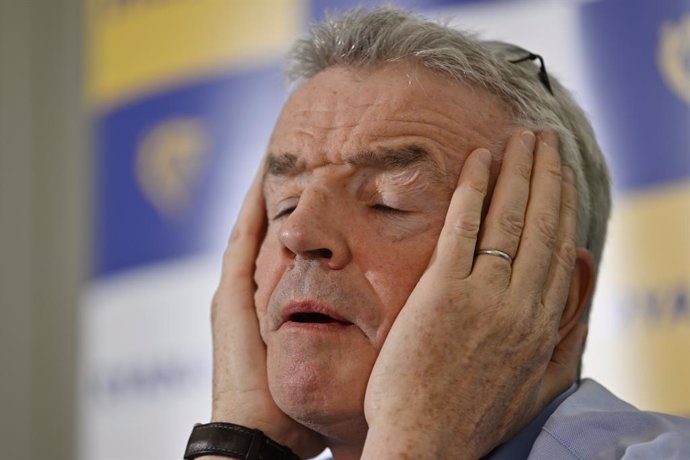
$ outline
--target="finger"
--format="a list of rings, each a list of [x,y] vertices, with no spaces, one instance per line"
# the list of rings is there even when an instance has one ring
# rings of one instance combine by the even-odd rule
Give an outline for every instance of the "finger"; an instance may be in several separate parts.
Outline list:
[[[559,228],[557,240],[555,244],[550,268],[542,297],[545,305],[554,305],[553,310],[558,311],[557,307],[565,304],[576,259],[576,247],[577,199],[576,186],[572,170],[568,167],[563,167],[562,195],[560,211]]]
[[[229,401],[238,393],[265,388],[265,350],[260,334],[258,322],[254,306],[254,287],[253,274],[255,267],[255,260],[265,232],[265,210],[262,189],[262,173],[258,172],[245,198],[229,240],[228,246],[224,254],[221,280],[213,299],[211,314],[213,346],[213,396],[215,400]],[[213,417],[221,417],[227,415],[218,413]]]
[[[525,214],[528,202],[531,176],[534,157],[535,135],[530,131],[522,131],[512,135],[507,144],[500,171],[485,221],[482,227],[479,249],[495,249],[505,252],[512,258],[516,256],[525,220]],[[480,273],[485,270],[502,273],[508,282],[511,269],[509,262],[499,257],[487,256],[481,256],[476,259],[474,271]]]
[[[483,203],[487,193],[490,173],[491,155],[487,149],[477,149],[470,154],[463,165],[457,185],[450,202],[444,225],[439,238],[433,260],[456,277],[462,280],[471,273],[478,232],[480,227]]]
[[[550,268],[554,246],[558,232],[561,200],[562,174],[557,135],[551,131],[540,133],[536,148],[531,185],[524,229],[516,257],[514,261],[511,283],[515,288],[516,295],[529,298],[539,296],[539,300]]]
[[[228,244],[223,257],[223,265],[221,279],[218,291],[224,293],[246,294],[248,289],[253,296],[254,285],[253,278],[256,258],[265,233],[266,225],[266,217],[264,199],[262,190],[263,178],[262,170],[256,176],[245,198],[230,236]]]

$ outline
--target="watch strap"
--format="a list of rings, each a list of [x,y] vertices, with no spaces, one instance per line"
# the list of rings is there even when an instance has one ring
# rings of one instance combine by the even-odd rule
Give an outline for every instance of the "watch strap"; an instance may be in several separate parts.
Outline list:
[[[184,456],[184,460],[189,460],[206,455],[217,455],[246,460],[300,460],[289,448],[278,443],[265,436],[262,431],[234,424],[222,422],[211,422],[213,423],[195,425],[188,441]]]

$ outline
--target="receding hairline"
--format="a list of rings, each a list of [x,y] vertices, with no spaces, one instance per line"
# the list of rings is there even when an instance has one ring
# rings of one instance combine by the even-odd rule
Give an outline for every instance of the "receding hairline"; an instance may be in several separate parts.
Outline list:
[[[296,42],[289,54],[287,76],[293,83],[300,84],[325,69],[337,65],[367,67],[373,64],[413,58],[421,60],[425,68],[448,75],[456,80],[482,87],[505,101],[511,109],[513,123],[531,130],[552,129],[559,134],[561,158],[575,171],[578,192],[578,215],[577,242],[592,251],[598,267],[606,234],[606,225],[610,209],[610,189],[607,168],[591,126],[582,110],[554,75],[549,74],[551,90],[547,91],[538,77],[538,67],[529,61],[518,63],[512,58],[515,51],[528,52],[512,44],[482,41],[476,34],[468,33],[411,12],[391,7],[378,7],[373,9],[359,8],[328,17],[323,22],[313,25],[308,35]]]

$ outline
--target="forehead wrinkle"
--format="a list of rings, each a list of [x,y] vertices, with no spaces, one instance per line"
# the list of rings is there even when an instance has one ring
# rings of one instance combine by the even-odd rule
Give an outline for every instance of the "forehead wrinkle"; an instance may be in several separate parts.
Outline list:
[[[352,122],[346,121],[329,121],[322,123],[318,123],[314,120],[309,120],[309,124],[308,128],[305,127],[295,130],[295,133],[301,134],[312,135],[311,130],[315,129],[322,130],[331,130],[341,128],[354,128],[360,125],[360,122],[356,121]]]
[[[293,109],[290,113],[291,118],[295,121],[307,122],[310,128],[321,129],[355,128],[361,124],[363,118],[368,118],[368,114],[375,113],[390,105],[389,101],[379,102],[370,100],[360,103],[349,100],[345,102],[328,103],[330,104],[324,108],[313,107],[316,104],[322,103],[318,101],[309,101],[309,108]],[[358,113],[354,116],[349,113],[353,111]],[[358,112],[363,109],[363,114]]]
[[[448,186],[448,174],[431,156],[424,148],[414,143],[400,147],[387,147],[370,150],[361,151],[345,158],[342,164],[354,167],[358,169],[369,168],[385,171],[404,173],[412,171],[423,174],[429,178],[429,183],[444,186]],[[297,155],[285,152],[280,154],[268,153],[265,161],[264,184],[272,178],[289,177],[295,177],[309,169],[306,161]],[[415,178],[420,177],[416,173]]]
[[[431,156],[423,147],[415,144],[410,144],[400,147],[387,147],[359,152],[350,157],[345,159],[345,163],[356,167],[377,169],[387,171],[417,170],[429,175],[432,181],[442,185],[446,183],[447,175],[443,169]]]
[[[435,126],[446,123],[450,126],[457,126],[458,120],[445,113],[443,110],[439,110],[434,107],[424,104],[426,105],[417,105],[410,107],[408,111],[402,110],[396,110],[396,112],[384,118],[384,121],[409,123],[430,124]],[[437,117],[440,119],[434,119],[433,122],[422,121],[428,113],[433,117]]]

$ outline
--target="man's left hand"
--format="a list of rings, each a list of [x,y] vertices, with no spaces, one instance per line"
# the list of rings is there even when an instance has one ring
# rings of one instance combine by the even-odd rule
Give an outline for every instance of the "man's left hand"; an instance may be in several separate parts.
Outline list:
[[[365,399],[365,415],[370,428],[362,458],[462,459],[480,458],[520,429],[552,399],[574,382],[587,327],[576,320],[573,327],[559,330],[578,251],[575,244],[576,192],[572,172],[561,165],[555,133],[540,133],[537,142],[531,132],[514,133],[508,143],[487,216],[482,220],[482,209],[489,187],[491,157],[487,150],[479,149],[466,159],[432,260],[392,327],[370,376]],[[477,249],[497,249],[510,255],[514,262],[490,255],[474,256]]]

